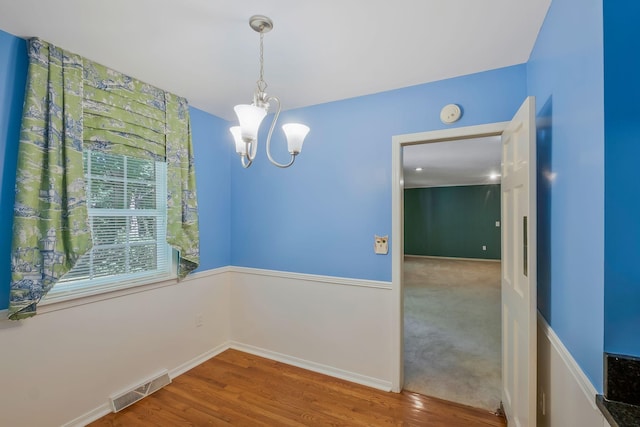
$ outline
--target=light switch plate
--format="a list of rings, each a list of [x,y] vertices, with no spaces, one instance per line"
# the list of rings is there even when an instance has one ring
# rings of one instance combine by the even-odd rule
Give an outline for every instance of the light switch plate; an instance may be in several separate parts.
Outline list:
[[[377,254],[388,254],[388,235],[386,236],[380,236],[374,235],[374,252]]]

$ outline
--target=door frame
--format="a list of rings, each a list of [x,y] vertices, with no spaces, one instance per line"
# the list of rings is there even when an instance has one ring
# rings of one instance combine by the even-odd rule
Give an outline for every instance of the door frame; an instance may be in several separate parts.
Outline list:
[[[506,121],[487,124],[407,134],[392,136],[392,229],[391,236],[392,270],[392,306],[391,310],[392,318],[391,369],[391,390],[398,393],[402,390],[404,382],[404,294],[402,286],[404,255],[404,209],[403,156],[402,147],[427,143],[442,142],[480,137],[496,136],[501,135],[510,122]]]

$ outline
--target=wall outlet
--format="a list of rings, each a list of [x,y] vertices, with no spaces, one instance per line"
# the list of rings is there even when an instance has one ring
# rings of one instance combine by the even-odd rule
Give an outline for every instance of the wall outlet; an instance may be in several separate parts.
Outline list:
[[[483,245],[482,248],[483,251],[486,251],[487,250],[487,246],[485,245]]]
[[[195,326],[197,327],[201,327],[203,324],[203,315],[200,313],[195,316]]]
[[[496,227],[500,227],[500,221],[496,221],[495,224]]]

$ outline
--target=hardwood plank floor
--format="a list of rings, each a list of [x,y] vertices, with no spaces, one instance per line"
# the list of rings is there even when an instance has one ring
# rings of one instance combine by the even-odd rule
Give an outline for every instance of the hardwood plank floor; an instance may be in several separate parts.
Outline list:
[[[409,392],[388,393],[234,350],[228,350],[174,379],[171,384],[120,412],[103,417],[90,425],[95,427],[112,426],[270,426],[428,426],[440,427],[475,426],[505,427],[504,419],[484,411]]]

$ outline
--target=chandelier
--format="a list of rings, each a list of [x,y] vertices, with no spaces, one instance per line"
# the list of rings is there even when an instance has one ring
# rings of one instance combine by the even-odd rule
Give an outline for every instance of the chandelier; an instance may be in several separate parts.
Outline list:
[[[301,151],[304,140],[310,129],[306,125],[295,123],[286,124],[282,126],[287,142],[288,151],[291,157],[288,163],[279,163],[273,159],[270,151],[271,137],[281,110],[280,100],[276,97],[267,95],[265,91],[267,87],[264,77],[263,39],[265,34],[273,28],[273,22],[267,17],[260,15],[254,15],[249,19],[249,24],[252,29],[260,34],[260,68],[259,77],[251,105],[245,104],[235,106],[234,110],[238,118],[239,126],[230,127],[230,131],[234,139],[236,152],[241,158],[242,167],[247,168],[252,164],[256,154],[258,142],[258,131],[263,119],[267,115],[271,102],[277,103],[277,109],[269,130],[266,143],[266,151],[269,161],[277,167],[286,168],[292,165],[296,157]]]

